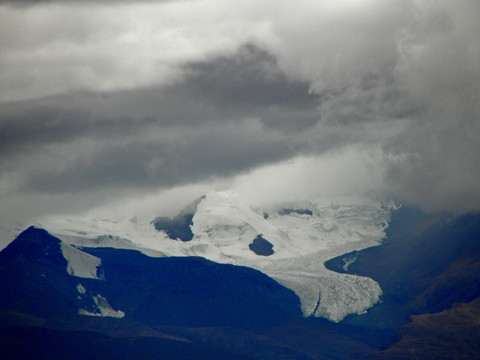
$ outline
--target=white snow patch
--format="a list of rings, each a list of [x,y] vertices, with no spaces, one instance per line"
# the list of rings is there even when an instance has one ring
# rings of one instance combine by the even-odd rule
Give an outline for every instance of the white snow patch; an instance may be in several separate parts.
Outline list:
[[[106,298],[100,295],[98,295],[93,297],[96,307],[96,312],[91,312],[84,309],[79,309],[78,312],[79,315],[92,316],[101,317],[105,317],[122,318],[126,315],[123,311],[119,310],[116,311],[111,307]]]
[[[68,262],[67,267],[67,271],[70,275],[83,278],[102,279],[104,278],[99,276],[98,271],[101,266],[101,259],[86,253],[67,244],[61,242],[61,247],[62,253],[64,257]]]
[[[85,287],[81,284],[79,283],[76,287],[79,294],[80,294],[84,295],[86,292],[86,291]]]
[[[358,256],[356,253],[354,256],[350,256],[343,259],[343,263],[342,268],[344,271],[348,271],[349,266],[357,260]]]

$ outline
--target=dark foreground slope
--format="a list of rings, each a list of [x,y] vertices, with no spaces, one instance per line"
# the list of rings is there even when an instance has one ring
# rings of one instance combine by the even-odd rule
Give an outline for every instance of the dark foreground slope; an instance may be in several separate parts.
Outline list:
[[[434,358],[467,359],[480,358],[480,350],[476,344],[480,342],[480,334],[478,326],[478,303],[480,295],[480,214],[470,214],[458,217],[434,216],[425,214],[415,209],[404,208],[395,214],[392,223],[387,232],[388,237],[384,245],[345,255],[330,261],[326,264],[329,268],[338,271],[368,276],[378,281],[384,292],[382,302],[370,310],[367,314],[349,318],[344,322],[353,326],[380,329],[392,333],[400,342],[393,345],[391,349],[378,355],[378,358],[406,359],[415,358],[427,359]],[[343,266],[347,258],[356,259],[345,271]],[[447,355],[438,358],[441,349]],[[457,303],[468,303],[458,308]],[[460,317],[461,309],[465,310],[464,315]]]
[[[222,360],[226,359],[239,360],[250,360],[254,358],[203,344],[196,344],[182,340],[175,340],[159,337],[110,337],[99,333],[83,331],[61,331],[36,327],[0,326],[0,358],[4,360],[32,359],[41,360],[61,359],[68,360],[82,360],[86,359],[104,360],[111,359],[128,360],[132,359],[139,360],[188,360],[192,359],[205,360]]]
[[[456,305],[452,308],[438,313],[412,316],[412,321],[401,328],[399,332],[400,340],[384,351],[372,353],[369,358],[373,360],[391,360],[412,359],[435,360],[449,360],[453,359],[464,360],[479,360],[480,350],[480,298],[471,302]]]

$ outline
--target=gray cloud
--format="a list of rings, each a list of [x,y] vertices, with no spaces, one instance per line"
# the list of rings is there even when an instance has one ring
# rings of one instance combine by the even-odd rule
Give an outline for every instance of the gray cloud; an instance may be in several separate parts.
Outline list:
[[[289,80],[278,67],[273,57],[255,46],[247,45],[231,56],[221,56],[205,62],[195,62],[185,66],[186,77],[183,82],[161,88],[151,88],[105,94],[82,93],[0,106],[0,164],[5,172],[12,172],[24,177],[22,190],[44,193],[82,192],[110,188],[145,188],[166,187],[202,180],[209,177],[232,175],[259,165],[288,158],[306,150],[307,145],[294,136],[307,127],[312,127],[319,119],[317,108],[319,96],[308,93],[308,84]]]
[[[408,116],[408,126],[404,132],[385,145],[386,152],[394,155],[395,159],[390,165],[387,179],[392,185],[394,193],[403,200],[415,204],[420,204],[429,210],[445,210],[461,212],[480,209],[480,184],[478,180],[480,173],[480,104],[478,100],[480,92],[480,24],[475,20],[480,14],[480,3],[473,1],[462,1],[457,4],[442,1],[439,6],[420,6],[421,16],[411,23],[402,42],[399,62],[395,71],[395,80],[398,87],[411,101],[419,104],[418,110]]]
[[[269,139],[261,133],[238,126],[225,129],[211,129],[207,132],[193,137],[186,142],[183,138],[178,139],[182,144],[172,144],[168,145],[163,143],[149,144],[136,143],[127,145],[110,145],[95,153],[94,159],[80,159],[69,165],[60,172],[44,173],[29,179],[27,186],[37,191],[50,193],[73,192],[82,192],[100,188],[145,188],[170,187],[203,180],[210,177],[231,175],[258,165],[280,160],[293,155],[296,149],[289,148],[281,139]]]
[[[385,171],[385,180],[389,195],[406,202],[432,210],[461,212],[480,209],[480,182],[475,180],[479,178],[480,160],[479,100],[480,88],[480,26],[477,20],[480,15],[480,2],[469,0],[454,3],[442,0],[434,2],[393,0],[380,2],[358,2],[350,7],[326,2],[323,11],[328,14],[321,25],[317,25],[321,12],[306,13],[309,9],[298,10],[303,15],[290,22],[277,22],[277,30],[285,41],[279,45],[272,45],[282,67],[290,77],[309,80],[313,89],[323,96],[319,109],[323,123],[351,129],[361,123],[375,123],[378,131],[382,127],[386,132],[373,140],[367,133],[359,134],[366,141],[374,141],[382,147],[386,159],[380,165]],[[298,31],[290,31],[292,23],[298,26]]]
[[[0,195],[12,205],[17,195],[24,205],[27,198],[72,199],[83,197],[82,207],[131,191],[143,191],[244,174],[252,169],[301,156],[326,156],[338,150],[375,148],[375,156],[368,165],[375,167],[375,176],[385,175],[381,193],[431,210],[468,211],[480,209],[480,128],[478,95],[480,91],[480,5],[474,0],[428,2],[395,0],[359,2],[325,1],[304,5],[278,5],[272,13],[272,2],[242,2],[238,9],[238,18],[229,14],[229,6],[219,3],[206,14],[208,21],[199,21],[199,9],[191,3],[166,9],[162,7],[133,9],[120,4],[116,21],[117,7],[99,7],[53,4],[49,13],[42,3],[23,13],[4,6],[0,18],[9,20],[0,27],[13,29],[10,33],[0,31],[0,44],[5,50],[0,57],[0,74],[4,80],[0,87]],[[78,9],[69,27],[64,17],[72,8]],[[355,177],[354,172],[337,176]],[[136,20],[143,15],[145,23]]]

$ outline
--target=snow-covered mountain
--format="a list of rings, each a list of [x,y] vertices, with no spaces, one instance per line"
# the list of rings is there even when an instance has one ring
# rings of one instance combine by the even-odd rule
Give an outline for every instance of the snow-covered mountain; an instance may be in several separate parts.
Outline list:
[[[263,272],[299,295],[304,316],[324,317],[337,323],[349,314],[360,314],[379,301],[382,291],[379,285],[370,278],[333,272],[325,268],[324,262],[332,258],[356,250],[379,245],[384,237],[393,205],[387,205],[363,198],[320,198],[308,202],[280,204],[263,209],[254,209],[231,192],[210,192],[193,203],[177,216],[172,218],[140,219],[136,217],[113,219],[105,217],[59,218],[43,219],[38,225],[44,227],[67,243],[79,246],[137,249],[150,256],[199,256],[220,263],[248,266]],[[75,259],[85,261],[86,274],[91,274],[92,259]],[[75,264],[75,272],[82,271],[79,264]]]
[[[364,358],[373,359],[410,358],[413,351],[425,359],[442,358],[446,352],[457,358],[478,359],[478,324],[480,285],[480,213],[457,216],[424,213],[418,209],[405,207],[392,212],[384,246],[374,246],[335,257],[323,264],[321,258],[362,245],[361,241],[340,243],[343,235],[367,239],[374,229],[380,230],[389,210],[375,203],[349,199],[290,204],[263,209],[252,209],[230,194],[211,192],[174,217],[159,217],[149,221],[87,217],[83,219],[52,219],[50,224],[65,232],[64,241],[37,227],[29,227],[0,252],[0,358],[5,359],[56,358],[63,356],[58,349],[76,349],[71,359],[98,358],[144,358],[175,359],[197,358],[198,345],[210,347],[208,359],[341,359]],[[334,316],[354,307],[366,306],[370,296],[356,289],[369,289],[371,279],[377,280],[383,291],[383,301],[362,315],[349,317],[338,323],[302,317],[299,293],[305,313],[305,304],[317,302],[312,315]],[[317,240],[326,244],[337,236],[340,246],[314,248],[308,241],[283,246],[280,241],[295,240],[291,234],[309,227],[321,224],[326,232]],[[217,263],[198,256],[184,256],[204,251],[210,247],[216,249]],[[220,261],[243,263],[260,268],[263,272],[248,267],[231,265]],[[135,344],[144,357],[124,352]],[[94,235],[101,232],[127,235],[135,241],[113,235]],[[232,241],[230,234],[246,227],[251,232],[239,231]],[[211,214],[201,227],[197,228],[206,214]],[[219,206],[227,206],[231,212],[219,211]],[[307,245],[317,250],[309,254]],[[284,227],[275,225],[275,219],[279,220]],[[347,282],[339,273],[349,276]],[[166,256],[175,253],[183,256]]]

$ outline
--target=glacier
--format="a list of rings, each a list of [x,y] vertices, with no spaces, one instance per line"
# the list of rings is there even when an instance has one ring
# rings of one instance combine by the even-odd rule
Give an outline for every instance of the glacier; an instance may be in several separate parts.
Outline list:
[[[156,230],[151,219],[141,219],[133,215],[111,220],[108,216],[56,217],[43,219],[38,223],[60,238],[67,244],[78,246],[127,248],[139,250],[149,256],[200,256],[216,262],[250,267],[261,271],[296,293],[300,299],[304,316],[322,317],[337,323],[350,314],[361,314],[380,300],[382,291],[378,283],[370,278],[330,271],[323,265],[328,259],[354,251],[382,244],[390,218],[390,213],[397,206],[393,203],[381,203],[365,197],[338,196],[334,197],[321,197],[307,201],[277,204],[262,208],[254,208],[244,202],[232,191],[211,191],[194,202],[191,230],[194,235],[190,241],[169,238],[166,232]],[[248,247],[258,235],[273,245],[273,254],[261,257]],[[93,275],[93,263],[85,268],[89,270],[82,275]]]
[[[70,245],[61,242],[60,245],[63,256],[67,261],[67,270],[68,274],[76,277],[96,279],[104,280],[101,264],[101,259],[81,251]]]

